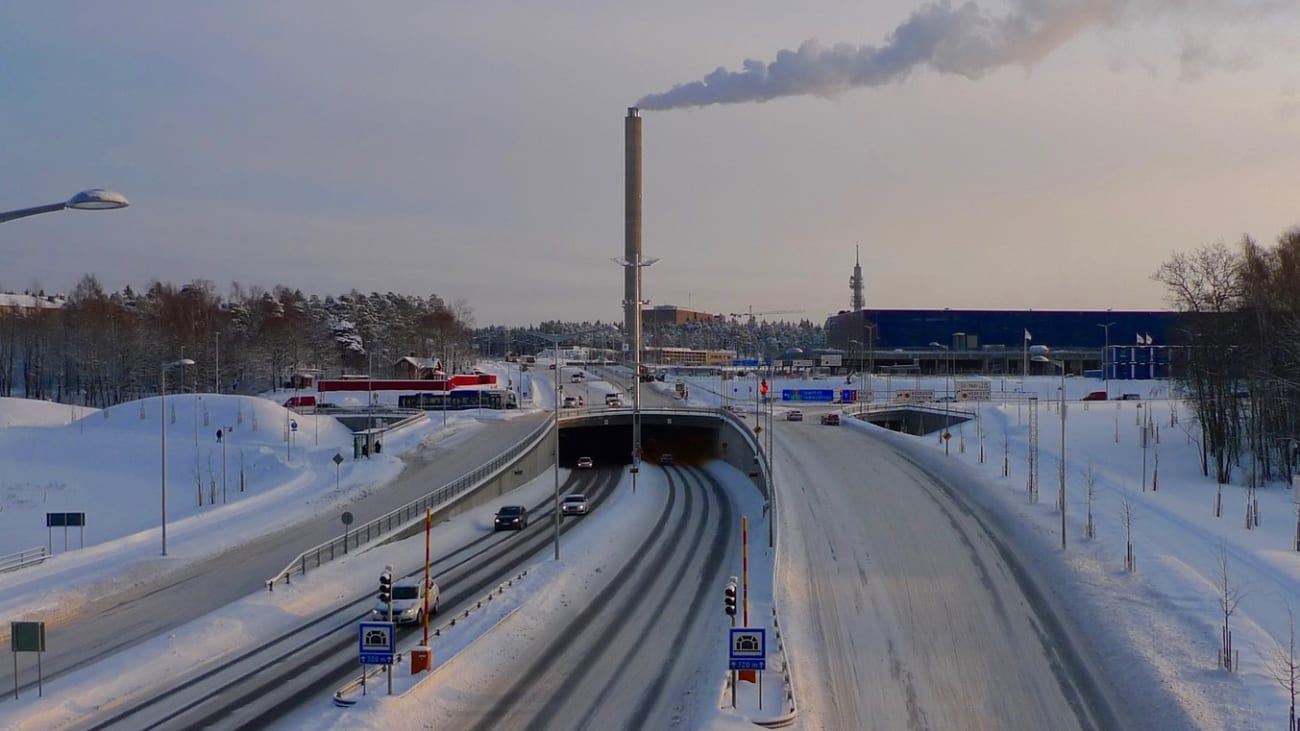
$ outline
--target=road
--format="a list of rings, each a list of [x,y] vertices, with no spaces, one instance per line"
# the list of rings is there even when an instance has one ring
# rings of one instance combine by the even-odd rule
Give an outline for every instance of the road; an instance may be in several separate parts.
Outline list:
[[[41,659],[46,683],[68,671],[186,623],[251,592],[265,590],[264,580],[280,571],[298,552],[338,536],[337,519],[316,518],[303,522],[297,522],[219,555],[174,571],[157,573],[144,583],[129,584],[90,603],[72,623],[47,626],[47,651]],[[487,420],[474,438],[447,448],[436,446],[417,450],[408,456],[402,474],[387,486],[361,496],[348,507],[360,524],[386,513],[486,463],[529,433],[546,415],[536,413],[509,420]],[[12,665],[0,665],[0,687],[13,688]],[[12,698],[11,694],[0,699],[0,705]]]
[[[739,564],[738,514],[729,489],[701,470],[669,466],[659,509],[636,534],[624,538],[639,543],[631,558],[612,575],[595,600],[576,609],[561,626],[552,627],[542,638],[512,648],[514,671],[472,694],[482,702],[458,704],[447,721],[450,728],[484,731],[491,729],[639,729],[692,728],[717,703],[718,671],[725,659],[725,616],[719,609],[719,588]]]
[[[317,702],[357,675],[357,622],[368,618],[376,605],[374,591],[367,591],[342,603],[329,613],[276,638],[253,642],[222,662],[187,675],[167,678],[164,684],[119,701],[104,712],[86,719],[74,728],[98,731],[110,729],[163,728],[245,729],[268,728],[306,702]],[[524,531],[490,532],[434,556],[431,568],[443,590],[440,600],[441,617],[434,617],[433,627],[463,610],[551,547],[553,503],[550,497],[530,506],[530,524]],[[580,490],[591,496],[595,512],[619,482],[620,470],[597,470],[570,473],[564,490]],[[399,626],[398,637],[419,635],[419,626]],[[567,519],[561,526],[565,533],[577,524]]]
[[[1049,729],[1056,731],[1120,728],[1106,699],[1097,697],[1083,662],[1073,654],[1076,638],[1061,636],[1051,608],[1017,582],[1020,569],[985,531],[984,523],[948,495],[961,485],[947,485],[878,438],[856,428],[821,426],[813,413],[804,422],[778,422],[775,431],[775,468],[780,499],[780,548],[777,593],[787,630],[804,729],[962,730]]]

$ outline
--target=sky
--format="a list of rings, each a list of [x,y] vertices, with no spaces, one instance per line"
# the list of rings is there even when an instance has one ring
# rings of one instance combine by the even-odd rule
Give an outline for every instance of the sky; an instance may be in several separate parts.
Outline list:
[[[796,310],[815,321],[849,306],[854,247],[861,245],[868,307],[926,308],[1147,309],[1164,307],[1163,291],[1149,276],[1173,253],[1250,234],[1266,244],[1300,221],[1293,207],[1294,132],[1300,116],[1300,7],[1284,0],[979,0],[971,4],[821,0],[809,3],[570,2],[542,4],[389,3],[370,5],[235,2],[198,6],[146,1],[104,6],[17,3],[0,6],[0,126],[10,143],[0,152],[0,211],[59,201],[88,186],[118,190],[133,204],[112,213],[65,212],[0,225],[0,289],[65,291],[89,272],[111,289],[163,280],[291,286],[322,295],[353,289],[431,294],[470,305],[479,325],[621,318],[623,233],[623,117],[628,106],[644,102],[644,254],[661,260],[645,272],[643,296],[652,302],[715,312]]]
[[[921,468],[962,486],[964,496],[992,516],[1000,540],[1034,561],[1034,568],[1062,598],[1115,681],[1139,696],[1151,720],[1187,719],[1197,729],[1278,728],[1285,723],[1288,699],[1271,675],[1279,642],[1287,642],[1288,609],[1300,605],[1300,571],[1295,560],[1295,496],[1281,483],[1259,489],[1260,526],[1243,528],[1243,470],[1223,491],[1223,517],[1213,518],[1214,483],[1198,473],[1195,440],[1199,434],[1186,406],[1171,399],[1165,382],[1111,384],[1112,392],[1140,392],[1141,401],[1078,402],[1099,383],[1082,377],[1065,379],[1070,548],[1058,550],[1060,515],[1054,508],[1061,419],[1048,403],[1061,380],[1032,376],[1023,386],[1043,399],[1039,414],[1040,501],[1025,501],[1028,408],[1012,399],[954,405],[980,414],[980,420],[955,427],[947,451],[935,435],[884,435]],[[56,535],[56,556],[39,566],[0,574],[0,615],[27,618],[74,605],[99,582],[121,581],[154,559],[157,546],[147,529],[111,511],[114,502],[151,502],[156,494],[149,460],[110,458],[130,445],[140,421],[105,418],[97,411],[16,399],[0,399],[0,453],[7,467],[0,498],[0,538],[31,542],[12,529],[41,512],[73,504],[101,517],[86,548],[65,553]],[[378,566],[419,555],[398,545],[358,552],[273,592],[259,592],[154,640],[46,684],[44,701],[29,693],[0,705],[6,729],[47,728],[97,703],[129,695],[157,679],[276,638],[299,620],[332,610],[334,598],[371,587]],[[464,411],[444,431],[438,418],[389,439],[383,458],[350,466],[341,493],[327,500],[307,499],[332,487],[333,474],[304,472],[273,458],[258,496],[236,498],[206,515],[178,504],[172,529],[175,562],[194,561],[280,524],[284,510],[334,515],[338,502],[398,474],[397,455],[430,440],[464,440],[483,434],[475,414]],[[498,615],[473,619],[464,635],[449,637],[439,649],[458,669],[433,675],[404,698],[372,702],[343,717],[322,701],[286,723],[317,728],[420,728],[433,708],[444,710],[509,661],[501,647],[546,634],[528,623],[506,623]],[[575,540],[604,549],[571,552],[580,559],[559,565],[540,556],[535,577],[506,606],[539,623],[569,619],[549,597],[577,586],[619,549],[607,545],[650,507],[619,489],[599,521],[585,522]],[[1215,669],[1221,560],[1243,596],[1231,620],[1241,666],[1234,675]],[[817,677],[820,655],[845,648],[823,647],[794,610],[781,616],[796,679]],[[21,473],[45,461],[50,485],[93,467],[101,490],[53,490],[36,502]],[[456,545],[488,530],[493,503],[465,513],[435,532],[446,545]],[[279,405],[250,397],[209,395],[213,410],[242,408],[270,423],[284,418]],[[831,702],[813,681],[796,684],[801,712],[811,719]],[[880,399],[887,389],[945,389],[943,379],[875,379],[871,385]],[[718,405],[716,378],[689,379],[691,406]],[[778,484],[798,484],[800,464],[780,451],[774,457]],[[1124,571],[1124,504],[1131,509],[1136,573]],[[549,493],[552,479],[546,472],[516,494],[524,503]],[[1091,470],[1096,540],[1083,539]],[[248,438],[265,442],[267,456],[280,455],[276,430],[263,429]],[[545,371],[532,374],[539,408],[550,408]],[[322,445],[303,448],[327,454],[346,437],[324,428]],[[1137,424],[1146,413],[1159,429],[1143,450]],[[757,602],[782,591],[779,568],[774,585],[756,584]],[[178,427],[183,434],[193,399],[178,398]],[[824,388],[828,380],[778,382],[779,387]],[[777,424],[774,429],[826,429],[810,418],[800,425]],[[705,728],[731,728],[733,718],[721,715]],[[859,454],[821,455],[854,466]],[[876,429],[849,418],[841,429]],[[854,587],[845,585],[840,601],[851,602]],[[810,416],[826,406],[798,405]],[[760,509],[756,495],[746,505],[753,515]],[[1143,693],[1156,682],[1169,693]],[[672,382],[648,385],[670,394]],[[1011,475],[1001,476],[1005,449]],[[995,395],[1001,379],[989,379]]]

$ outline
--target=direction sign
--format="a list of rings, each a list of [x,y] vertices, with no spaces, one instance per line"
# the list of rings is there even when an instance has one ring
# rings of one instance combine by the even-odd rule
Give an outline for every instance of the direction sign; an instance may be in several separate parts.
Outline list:
[[[730,362],[732,366],[741,367],[756,367],[760,364],[758,359],[734,359]]]
[[[360,660],[362,664],[392,664],[394,659],[395,643],[395,635],[392,623],[386,622],[360,622],[359,627],[359,638]]]
[[[729,670],[765,670],[766,649],[765,636],[765,628],[730,628],[730,639]]]

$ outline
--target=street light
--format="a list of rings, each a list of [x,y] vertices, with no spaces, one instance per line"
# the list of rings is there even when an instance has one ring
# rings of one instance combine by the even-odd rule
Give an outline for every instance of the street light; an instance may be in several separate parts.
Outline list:
[[[166,373],[170,368],[194,365],[195,361],[191,359],[183,358],[174,361],[162,363],[160,369],[160,417],[161,439],[161,554],[166,557],[166,518],[167,514],[166,503],[167,468],[166,425],[165,397],[166,393]]]
[[[1096,325],[1104,329],[1105,337],[1102,360],[1103,370],[1103,377],[1107,394],[1107,399],[1109,399],[1109,370],[1108,366],[1109,350],[1109,327],[1116,325],[1118,323],[1112,322]]]
[[[629,338],[634,360],[633,407],[633,417],[632,472],[634,493],[636,487],[641,451],[641,433],[640,400],[642,336],[642,270],[658,262],[659,258],[646,258],[641,256],[638,244],[637,261],[630,261],[625,258],[611,258],[613,262],[625,268],[636,267],[635,288],[632,302],[624,302],[625,309],[629,307],[633,310],[633,332],[627,334]]]
[[[1063,551],[1066,547],[1066,501],[1065,497],[1066,475],[1066,406],[1065,385],[1066,363],[1062,360],[1055,360],[1041,355],[1037,355],[1032,358],[1035,362],[1048,362],[1061,369],[1061,377],[1059,409],[1061,425],[1059,484],[1058,500],[1061,516],[1061,547]]]
[[[106,210],[122,208],[129,206],[129,202],[122,194],[99,188],[82,191],[63,202],[4,212],[0,212],[0,223],[20,218],[67,209],[84,210]]]
[[[855,339],[850,339],[848,344],[855,346],[857,351],[857,360],[859,371],[862,369],[862,342]],[[851,384],[851,379],[852,369],[851,369],[849,381]]]

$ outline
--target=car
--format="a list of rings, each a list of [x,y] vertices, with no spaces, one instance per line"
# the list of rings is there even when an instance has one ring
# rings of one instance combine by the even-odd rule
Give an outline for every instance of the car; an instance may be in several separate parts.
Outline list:
[[[734,404],[726,406],[726,409],[736,414],[742,415],[746,414],[746,409],[742,406]]]
[[[623,401],[621,395],[616,393],[606,394],[605,401],[607,407],[615,408],[623,406]]]
[[[803,415],[801,411],[797,410],[788,410],[785,417],[787,421],[803,421]]]
[[[393,584],[391,604],[379,600],[372,611],[372,617],[378,621],[387,621],[389,609],[391,605],[393,623],[422,622],[424,609],[424,591],[422,579],[401,580]],[[440,591],[437,583],[431,581],[428,591],[428,602],[430,614],[437,614],[440,597]]]
[[[840,415],[837,413],[831,412],[833,413],[827,413],[822,415],[820,421],[821,425],[840,425]]]
[[[519,505],[505,505],[498,510],[494,518],[494,531],[505,530],[523,530],[527,525],[527,510],[525,506]]]
[[[592,458],[588,456],[583,456],[578,459],[575,466],[579,469],[590,469],[594,467],[594,463]]]
[[[565,497],[561,505],[561,515],[584,515],[588,513],[589,507],[588,501],[584,494],[571,494]]]
[[[1108,400],[1108,395],[1106,391],[1093,391],[1082,397],[1081,401],[1103,401]]]
[[[675,461],[673,455],[669,453],[664,453],[660,455],[659,461],[660,465],[671,466],[675,464]]]
[[[579,403],[578,398],[573,396],[567,396],[563,398],[562,404],[562,408],[574,408],[578,407]]]
[[[571,383],[579,383],[583,382],[583,375],[580,373],[571,376]]]

